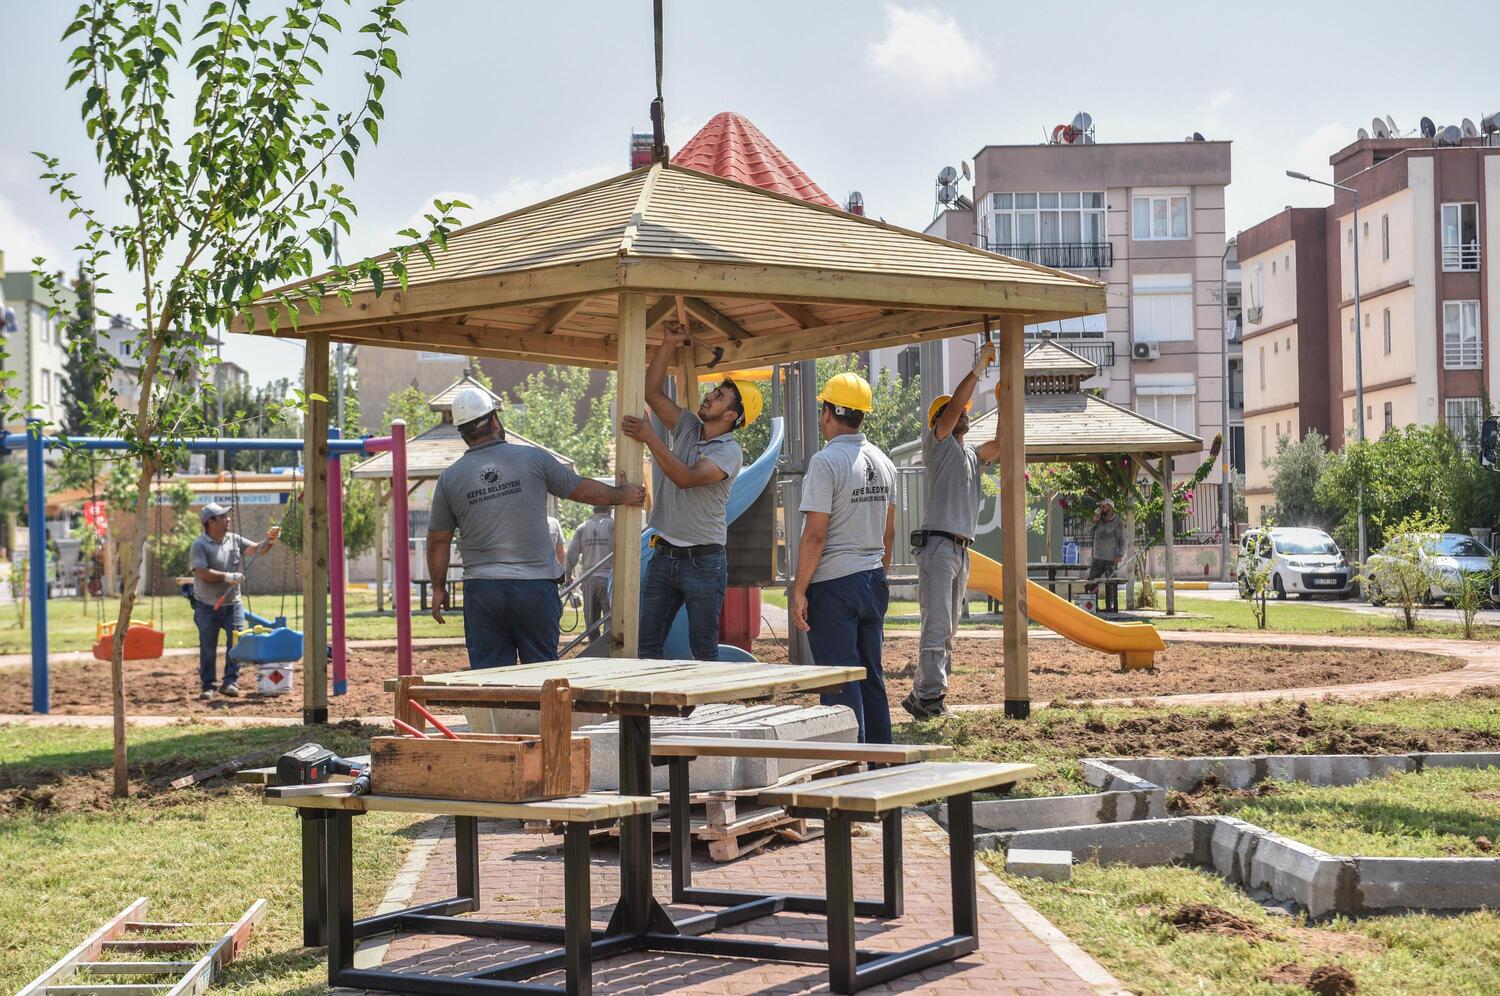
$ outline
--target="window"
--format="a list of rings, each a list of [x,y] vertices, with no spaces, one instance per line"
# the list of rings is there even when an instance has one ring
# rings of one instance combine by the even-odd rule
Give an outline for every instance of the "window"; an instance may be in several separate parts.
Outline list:
[[[1272,275],[1275,276],[1277,272],[1277,263],[1273,259],[1272,264]]]
[[[1260,427],[1260,447],[1262,460],[1268,459],[1269,455],[1267,451],[1267,431],[1266,427],[1263,423]]]
[[[55,396],[59,404],[63,403],[67,397],[67,381],[64,374],[58,373],[56,376],[56,392]]]
[[[897,355],[897,370],[900,380],[903,385],[909,384],[912,379],[920,375],[920,347],[914,345],[903,348]]]
[[[1442,265],[1445,271],[1479,270],[1480,265],[1480,246],[1478,238],[1478,204],[1473,202],[1461,203],[1445,203],[1441,207]]]
[[[1388,401],[1383,404],[1384,430],[1389,432],[1393,427],[1393,403]]]
[[[1137,376],[1136,393],[1136,410],[1146,417],[1190,433],[1196,432],[1196,398],[1193,374],[1170,374],[1142,374]]]
[[[1180,239],[1190,238],[1189,211],[1189,198],[1186,192],[1136,195],[1132,199],[1132,238],[1138,241]]]
[[[1388,307],[1383,310],[1383,346],[1385,355],[1390,355],[1392,351],[1392,326],[1391,311]]]
[[[1445,369],[1478,369],[1481,365],[1481,350],[1479,330],[1479,302],[1475,300],[1461,301],[1445,301],[1443,305],[1443,356]]]
[[[1480,399],[1476,397],[1445,398],[1445,422],[1450,430],[1462,440],[1472,444],[1477,438],[1481,413]]]
[[[1194,338],[1193,317],[1192,274],[1172,274],[1168,275],[1140,275],[1132,278],[1132,312],[1133,340],[1149,342],[1174,341],[1190,341]]]
[[[1007,192],[990,194],[985,224],[988,238],[992,245],[1013,247],[1043,245],[1101,245],[1107,243],[1104,193],[1100,191],[1069,192]],[[1049,257],[1035,260],[1052,266],[1066,262],[1059,257],[1055,260]],[[1069,265],[1085,265],[1090,261],[1080,260]],[[1095,260],[1099,266],[1108,266],[1107,262]]]
[[[1273,341],[1273,355],[1279,354],[1279,348],[1280,344],[1279,341]]]
[[[43,404],[50,404],[52,400],[52,375],[50,371],[43,367],[40,371],[40,402]]]
[[[1390,260],[1390,235],[1389,214],[1383,214],[1381,220],[1382,256],[1382,260]]]
[[[1263,345],[1259,349],[1259,389],[1264,390],[1266,386],[1266,379],[1265,375],[1266,371],[1265,352]]]
[[[32,322],[35,327],[38,340],[42,343],[50,342],[50,323],[47,309],[39,305],[33,305],[32,312]]]

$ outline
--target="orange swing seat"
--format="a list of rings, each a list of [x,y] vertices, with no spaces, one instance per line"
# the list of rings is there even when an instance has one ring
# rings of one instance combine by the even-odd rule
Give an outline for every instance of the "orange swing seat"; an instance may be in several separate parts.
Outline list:
[[[128,660],[143,660],[163,657],[165,633],[155,627],[153,618],[144,623],[132,621],[125,635],[123,659]],[[110,660],[116,623],[104,623],[97,626],[97,640],[92,649],[94,658],[104,661]]]

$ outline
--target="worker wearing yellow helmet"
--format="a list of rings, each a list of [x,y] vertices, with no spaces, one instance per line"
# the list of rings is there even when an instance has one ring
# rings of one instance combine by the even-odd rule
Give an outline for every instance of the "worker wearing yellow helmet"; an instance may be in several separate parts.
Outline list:
[[[1000,453],[998,417],[995,438],[975,447],[965,443],[974,389],[995,358],[995,346],[986,342],[978,352],[973,368],[951,394],[939,397],[930,405],[922,443],[925,490],[923,527],[911,535],[917,566],[921,625],[918,669],[912,690],[901,703],[914,718],[924,719],[942,715],[959,615],[968,583],[968,548],[975,538],[982,495],[982,467],[998,460]]]
[[[874,406],[869,383],[853,372],[837,374],[826,383],[820,394],[819,428],[827,444],[810,459],[804,476],[800,509],[804,519],[793,584],[791,614],[794,624],[807,635],[814,660],[822,664],[865,668],[865,678],[821,697],[824,704],[848,706],[855,713],[860,742],[891,743],[891,725],[882,667],[883,621],[889,601],[887,578],[895,535],[894,468],[889,458],[861,433],[864,419]]]
[[[686,605],[690,651],[697,660],[718,660],[719,619],[727,586],[726,509],[732,485],[744,462],[743,452],[732,432],[753,423],[763,411],[762,393],[751,383],[726,378],[692,407],[681,406],[664,392],[665,382],[673,356],[692,341],[683,331],[667,331],[645,375],[645,397],[654,417],[627,415],[622,418],[622,432],[650,448],[654,466],[654,501],[648,525],[655,529],[652,557],[642,585],[638,652],[642,658],[662,658],[668,633],[680,610]]]

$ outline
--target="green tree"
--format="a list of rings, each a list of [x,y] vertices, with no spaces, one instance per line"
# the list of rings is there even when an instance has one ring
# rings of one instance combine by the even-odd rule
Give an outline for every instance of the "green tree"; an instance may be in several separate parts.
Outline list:
[[[439,424],[442,415],[430,408],[428,395],[413,385],[392,394],[388,397],[380,428],[383,434],[389,434],[392,423],[398,419],[405,420],[408,438],[418,435]]]
[[[863,430],[868,440],[886,453],[902,444],[919,438],[924,427],[920,378],[915,376],[904,382],[897,376],[892,376],[889,368],[883,368],[872,386],[873,410],[865,419]],[[867,372],[855,353],[819,358],[816,362],[816,379],[820,389],[830,379],[840,373],[853,372],[867,377]]]
[[[1390,428],[1378,439],[1347,442],[1343,450],[1330,455],[1317,487],[1316,501],[1339,514],[1332,533],[1345,549],[1356,546],[1360,483],[1364,485],[1368,547],[1379,550],[1389,534],[1386,527],[1414,515],[1433,516],[1439,524],[1438,530],[1469,527],[1457,517],[1469,515],[1474,505],[1460,510],[1457,491],[1472,494],[1481,482],[1469,482],[1478,460],[1444,424]]]
[[[609,476],[614,434],[612,415],[616,387],[615,374],[609,373],[604,391],[596,397],[589,399],[590,372],[582,368],[551,365],[530,375],[513,390],[517,403],[503,412],[502,419],[507,428],[574,461],[577,472],[584,476]],[[574,528],[590,513],[586,506],[564,501],[559,507],[559,520],[566,529]],[[587,413],[580,424],[576,414],[580,409]]]
[[[1265,461],[1276,497],[1275,514],[1277,521],[1285,524],[1327,529],[1337,517],[1317,500],[1317,487],[1328,461],[1327,438],[1311,428],[1300,441],[1284,436],[1278,438],[1275,455]]]
[[[70,40],[68,88],[80,91],[83,127],[93,144],[109,209],[86,202],[61,160],[42,153],[43,179],[84,229],[77,251],[99,297],[109,293],[98,278],[113,271],[130,279],[140,327],[127,344],[139,364],[139,401],[131,412],[121,409],[112,395],[101,395],[87,414],[90,431],[126,438],[138,467],[132,511],[139,536],[147,532],[153,478],[173,462],[176,440],[206,431],[195,385],[208,367],[211,336],[239,318],[255,329],[254,304],[273,334],[332,292],[347,296],[359,280],[380,294],[387,279],[406,285],[408,259],[426,237],[444,247],[454,205],[438,202],[426,218],[431,231],[403,230],[405,242],[379,263],[368,258],[317,277],[316,247],[331,256],[336,227],[348,232],[355,207],[344,188],[364,141],[377,142],[385,86],[400,71],[394,40],[406,30],[396,15],[400,0],[374,3],[360,32],[370,43],[353,56],[364,68],[354,104],[336,112],[314,90],[324,74],[320,59],[342,27],[323,0],[287,0],[279,15],[251,15],[249,0],[214,0],[185,19],[180,3],[97,0],[80,4],[62,37]],[[122,654],[141,566],[137,557],[127,554],[111,664],[115,726],[114,785],[116,795],[127,795]],[[93,344],[84,349],[84,368],[96,384],[110,383],[119,358]],[[39,258],[36,268],[58,301],[57,280]],[[265,288],[302,281],[265,302]],[[19,388],[6,386],[10,409],[19,408]],[[306,396],[304,403],[326,403],[326,398]]]
[[[1401,608],[1404,627],[1408,630],[1415,629],[1420,609],[1429,599],[1433,583],[1437,580],[1436,567],[1430,555],[1434,533],[1443,532],[1443,518],[1429,512],[1413,512],[1390,524],[1383,550],[1366,564],[1360,582],[1373,604],[1396,604]]]
[[[77,295],[76,310],[67,323],[68,357],[65,367],[66,380],[65,395],[66,414],[63,429],[70,436],[86,435],[88,431],[88,413],[95,403],[96,383],[87,368],[87,347],[83,343],[92,343],[97,334],[93,279],[81,262],[73,287]]]

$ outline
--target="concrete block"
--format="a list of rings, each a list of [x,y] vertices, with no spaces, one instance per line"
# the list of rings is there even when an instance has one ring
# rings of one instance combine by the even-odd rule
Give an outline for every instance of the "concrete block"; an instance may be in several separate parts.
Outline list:
[[[1091,786],[1104,791],[1146,791],[1159,790],[1160,786],[1104,761],[1093,759],[1084,759],[1081,764],[1085,782]]]
[[[1198,823],[1213,818],[1197,817],[1181,817],[1129,822],[976,835],[976,847],[980,849],[1018,848],[1068,851],[1081,860],[1094,859],[1106,864],[1117,863],[1146,866],[1188,863],[1193,862]]]
[[[1500,858],[1371,858],[1351,858],[1357,877],[1357,887],[1352,891],[1357,908],[1342,910],[1349,913],[1390,912],[1409,910],[1458,911],[1500,906]]]
[[[1281,755],[1268,757],[1268,776],[1277,780],[1298,781],[1317,786],[1348,786],[1364,780],[1384,777],[1392,773],[1414,771],[1418,766],[1410,755]]]
[[[1062,850],[1011,848],[1006,853],[1006,870],[1015,875],[1042,879],[1048,881],[1067,881],[1071,879],[1072,863],[1072,856],[1070,852]]]
[[[1014,830],[1038,830],[1047,828],[1157,819],[1166,816],[1164,790],[1154,786],[1140,791],[1110,791],[1085,795],[1006,799],[974,802],[974,819],[976,830],[991,832]],[[946,805],[937,807],[936,819],[943,825],[947,825]]]
[[[1418,765],[1418,769],[1427,768],[1440,768],[1463,767],[1481,768],[1500,767],[1500,752],[1444,752],[1440,753],[1416,754],[1410,755]]]

